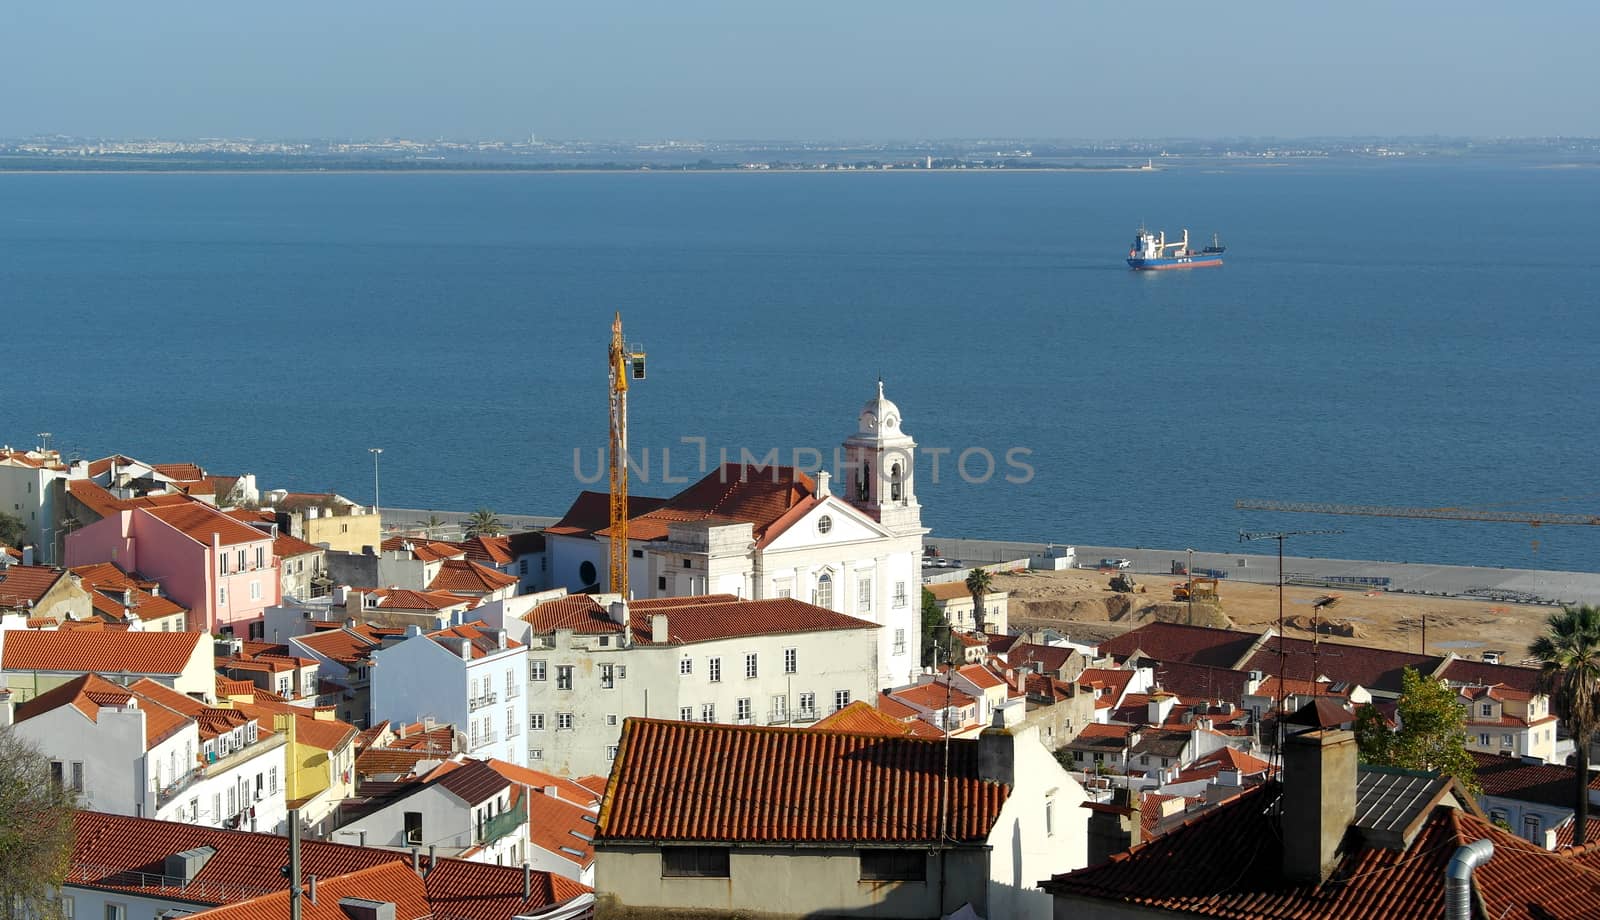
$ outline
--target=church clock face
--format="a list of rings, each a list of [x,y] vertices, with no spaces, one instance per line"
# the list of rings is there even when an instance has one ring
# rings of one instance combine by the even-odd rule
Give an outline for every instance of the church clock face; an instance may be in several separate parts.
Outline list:
[[[877,422],[876,417],[870,414],[863,415],[863,424],[865,429],[870,431],[877,429]]]

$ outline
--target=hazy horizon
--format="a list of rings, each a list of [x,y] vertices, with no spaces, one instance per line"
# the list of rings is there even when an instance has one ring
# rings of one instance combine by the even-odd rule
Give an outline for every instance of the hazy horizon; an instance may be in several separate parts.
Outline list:
[[[1600,136],[1600,115],[1576,101],[1600,76],[1590,37],[1600,31],[1600,7],[1565,1],[1533,8],[1434,2],[1317,6],[1253,2],[1177,7],[1080,6],[1028,0],[996,9],[944,3],[812,4],[800,9],[689,0],[668,6],[636,3],[548,8],[501,2],[446,8],[413,0],[325,5],[296,0],[264,7],[221,6],[186,0],[152,6],[93,1],[74,5],[40,4],[9,8],[0,46],[7,60],[8,91],[0,97],[0,136],[515,139],[529,137],[623,143],[667,139],[828,143],[1047,139],[1539,138]]]

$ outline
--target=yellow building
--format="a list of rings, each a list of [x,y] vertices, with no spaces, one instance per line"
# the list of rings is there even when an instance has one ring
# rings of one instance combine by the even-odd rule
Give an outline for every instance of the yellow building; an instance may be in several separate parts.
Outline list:
[[[312,709],[293,705],[260,693],[249,682],[218,679],[218,695],[229,706],[255,718],[263,725],[271,725],[274,732],[285,735],[285,791],[288,808],[299,809],[301,826],[314,834],[326,833],[340,801],[354,794],[354,771],[356,728],[351,724],[337,720],[332,707]]]
[[[1549,696],[1516,689],[1504,684],[1491,686],[1471,686],[1458,688],[1459,703],[1466,708],[1466,746],[1468,750],[1514,757],[1534,757],[1548,763],[1554,762],[1557,718],[1549,712]]]

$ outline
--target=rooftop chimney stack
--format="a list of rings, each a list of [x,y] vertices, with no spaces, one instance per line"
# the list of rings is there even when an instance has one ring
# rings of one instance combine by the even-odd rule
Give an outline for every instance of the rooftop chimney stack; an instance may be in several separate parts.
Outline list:
[[[1357,746],[1354,733],[1346,730],[1315,730],[1285,738],[1283,753],[1284,772],[1281,812],[1283,844],[1283,874],[1290,880],[1313,883],[1325,881],[1338,859],[1340,845],[1355,815],[1357,776]]]
[[[1088,823],[1088,865],[1099,865],[1109,860],[1113,855],[1127,851],[1142,842],[1141,794],[1124,787],[1116,788],[1110,803],[1088,803],[1085,807],[1093,808]]]
[[[651,640],[653,644],[665,644],[670,641],[668,618],[667,614],[654,614],[651,619]]]

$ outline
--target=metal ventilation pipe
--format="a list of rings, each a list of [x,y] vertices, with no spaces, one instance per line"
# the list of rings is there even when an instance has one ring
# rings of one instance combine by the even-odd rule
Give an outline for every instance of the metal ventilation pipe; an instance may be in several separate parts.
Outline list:
[[[1472,882],[1474,869],[1488,861],[1495,854],[1491,840],[1484,838],[1458,848],[1445,869],[1445,920],[1472,920]]]

